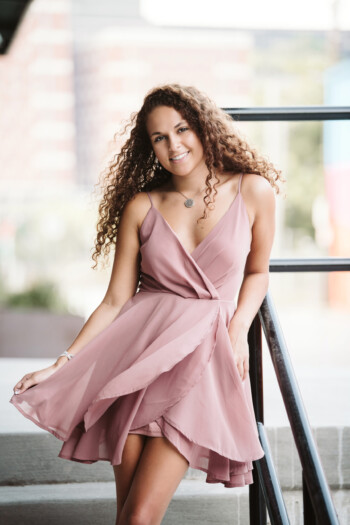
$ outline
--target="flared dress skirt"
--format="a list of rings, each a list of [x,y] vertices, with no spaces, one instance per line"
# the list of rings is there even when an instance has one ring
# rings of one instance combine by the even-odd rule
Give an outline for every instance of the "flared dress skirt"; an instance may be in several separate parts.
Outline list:
[[[78,352],[74,358],[66,363],[47,379],[20,394],[11,396],[10,402],[26,417],[64,442],[58,457],[89,464],[103,459],[114,465],[120,465],[125,442],[129,433],[166,437],[188,461],[190,467],[206,472],[206,483],[221,483],[226,487],[238,487],[252,483],[252,461],[262,458],[264,453],[259,440],[253,407],[249,375],[243,382],[236,367],[228,329],[236,309],[235,299],[241,286],[246,259],[250,250],[251,236],[248,215],[240,189],[240,180],[238,193],[228,209],[200,244],[190,254],[183,246],[176,234],[154,205],[149,191],[150,207],[140,229],[141,275],[139,290],[124,305],[113,322]]]

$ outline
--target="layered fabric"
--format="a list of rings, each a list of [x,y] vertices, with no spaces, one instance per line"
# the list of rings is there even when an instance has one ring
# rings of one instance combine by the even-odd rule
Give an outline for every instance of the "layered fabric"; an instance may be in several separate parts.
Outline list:
[[[242,382],[237,369],[228,332],[229,324],[235,312],[235,300],[241,284],[247,256],[250,250],[251,236],[247,211],[240,190],[241,178],[238,193],[227,211],[200,244],[190,254],[183,246],[176,234],[154,205],[150,194],[150,207],[140,229],[141,251],[141,284],[137,293],[126,302],[113,322],[50,377],[19,395],[13,395],[10,401],[23,415],[64,442],[58,457],[89,464],[103,459],[114,465],[120,465],[125,442],[129,433],[141,433],[153,436],[165,436],[187,459],[190,467],[207,472],[206,483],[223,483],[225,487],[243,486],[252,483],[252,461],[259,459],[264,455],[258,436],[252,401],[249,376]]]

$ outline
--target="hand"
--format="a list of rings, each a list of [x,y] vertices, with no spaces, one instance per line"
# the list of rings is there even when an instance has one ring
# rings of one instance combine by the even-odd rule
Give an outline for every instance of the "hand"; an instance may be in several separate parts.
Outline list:
[[[229,332],[229,335],[236,365],[238,369],[239,374],[243,382],[245,380],[248,374],[249,370],[249,348],[246,336],[242,335],[237,336]]]
[[[41,370],[26,374],[22,378],[13,388],[15,394],[21,394],[29,388],[41,382],[51,376],[54,372],[58,370],[59,367],[55,364]]]

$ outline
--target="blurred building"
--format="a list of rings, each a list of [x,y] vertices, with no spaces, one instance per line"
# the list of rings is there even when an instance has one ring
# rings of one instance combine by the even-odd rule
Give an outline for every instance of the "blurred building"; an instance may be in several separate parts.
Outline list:
[[[62,0],[33,0],[8,53],[0,58],[2,120],[0,126],[2,139],[1,156],[1,185],[6,194],[11,190],[22,191],[14,181],[18,181],[25,192],[31,191],[36,183],[41,189],[74,183],[91,185],[95,183],[106,153],[106,147],[123,120],[139,107],[145,92],[156,84],[176,81],[196,84],[222,103],[244,105],[250,102],[251,72],[249,57],[252,47],[252,38],[245,33],[223,32],[219,30],[156,28],[143,20],[139,14],[138,1],[121,2],[103,1],[99,2]]]
[[[322,56],[324,36],[315,33],[296,39],[294,32],[226,29],[199,27],[156,27],[141,17],[139,0],[32,0],[7,54],[0,56],[0,112],[0,273],[9,289],[19,290],[34,278],[46,276],[58,281],[72,304],[83,310],[92,302],[87,290],[92,290],[91,273],[85,261],[90,259],[95,230],[96,214],[86,204],[94,184],[123,139],[113,140],[114,135],[122,129],[131,113],[138,110],[147,91],[155,85],[170,82],[193,84],[208,94],[222,107],[235,107],[256,105],[283,105],[294,92],[304,96],[301,85],[312,84],[305,76],[285,67],[293,56],[299,58],[301,49],[309,45]],[[260,123],[257,127],[263,150],[285,174],[290,151],[287,123]],[[283,203],[280,199],[274,249],[289,241],[283,226]],[[312,70],[302,56],[306,66],[311,78]],[[314,91],[307,95],[314,101]],[[269,58],[264,62],[261,55]]]
[[[222,104],[246,105],[251,101],[252,89],[252,68],[250,60],[254,39],[245,32],[231,32],[207,29],[184,29],[155,27],[143,20],[139,13],[139,2],[135,0],[129,2],[100,2],[98,9],[95,2],[77,1],[73,2],[72,21],[73,25],[76,96],[78,179],[81,184],[88,184],[95,180],[108,144],[124,119],[140,107],[146,91],[156,85],[171,82],[193,84],[201,88]],[[88,16],[90,7],[92,16]]]
[[[74,72],[70,2],[66,0],[56,2],[40,1],[32,2],[7,53],[0,57],[0,96],[1,116],[0,125],[1,147],[0,157],[1,167],[1,194],[3,199],[13,193],[16,197],[32,193],[35,187],[41,194],[50,188],[74,183],[76,167]]]
[[[81,261],[89,258],[93,241],[96,217],[87,209],[86,201],[102,170],[119,144],[113,137],[133,111],[137,111],[147,90],[159,83],[174,82],[194,84],[205,91],[222,105],[250,105],[253,90],[251,55],[254,39],[247,32],[204,29],[156,28],[140,16],[139,1],[43,0],[32,0],[6,55],[0,56],[0,105],[1,109],[0,190],[0,272],[7,288],[15,291],[42,277],[56,280],[72,303],[82,308],[92,300],[84,299],[87,287],[82,284],[87,275],[81,272]]]
[[[40,230],[45,230],[47,236],[59,235],[63,225],[49,217],[40,224],[39,207],[46,203],[52,212],[51,197],[63,199],[72,192],[76,182],[76,144],[73,49],[70,2],[63,0],[58,2],[40,1],[31,3],[5,55],[0,55],[0,106],[1,110],[0,129],[0,275],[9,289],[21,289],[34,276],[45,275],[45,246]],[[23,239],[22,247],[27,249],[24,263],[18,239]],[[40,260],[34,261],[33,249],[40,255]],[[30,224],[39,223],[41,227],[34,231]]]

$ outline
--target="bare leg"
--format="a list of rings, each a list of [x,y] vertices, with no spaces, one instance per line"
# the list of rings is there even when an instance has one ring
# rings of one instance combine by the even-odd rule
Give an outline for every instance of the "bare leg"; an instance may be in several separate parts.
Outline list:
[[[118,525],[159,525],[167,509],[173,495],[188,468],[189,464],[186,458],[164,437],[147,437],[143,450],[135,471],[129,492],[123,506]]]
[[[118,465],[114,465],[113,467],[116,483],[117,507],[116,525],[119,525],[119,521],[123,506],[128,495],[137,466],[146,440],[146,436],[135,434],[129,434],[126,440],[122,456],[122,462]]]

